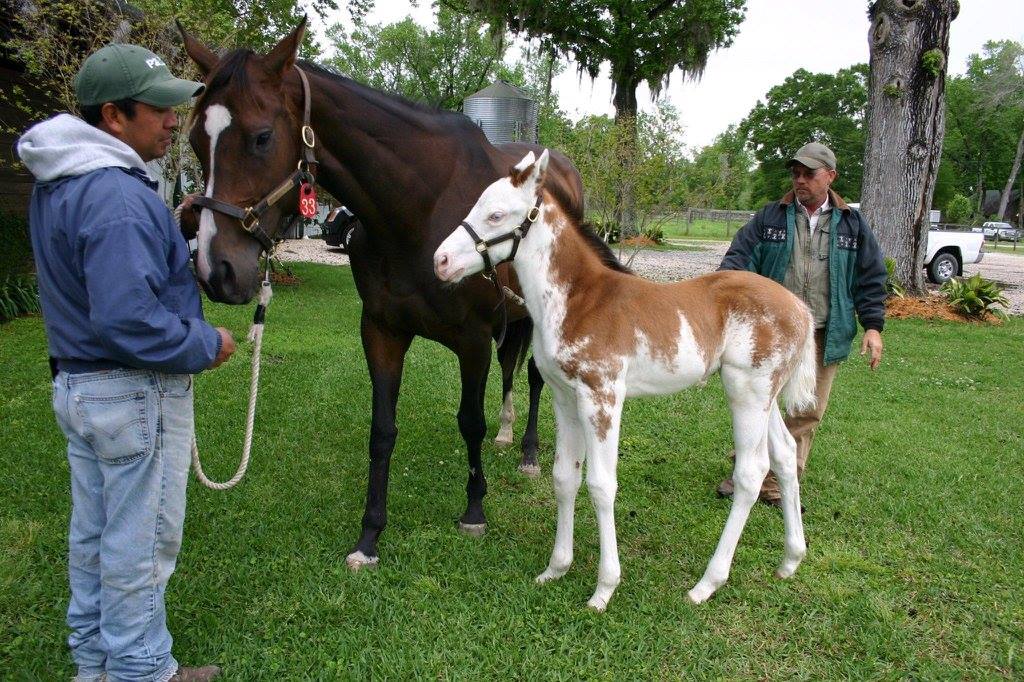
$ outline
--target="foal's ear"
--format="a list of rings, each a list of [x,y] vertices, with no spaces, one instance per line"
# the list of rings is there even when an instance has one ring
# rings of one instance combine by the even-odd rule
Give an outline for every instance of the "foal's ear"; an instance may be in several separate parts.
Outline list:
[[[550,158],[549,150],[545,148],[541,155],[538,159],[535,165],[536,177],[536,182],[538,186],[544,183]]]
[[[263,63],[264,67],[268,73],[282,77],[295,63],[298,51],[301,45],[307,22],[305,15],[295,29],[281,40],[265,57]]]
[[[509,174],[511,183],[515,187],[521,186],[527,179],[533,170],[536,159],[535,154],[531,151],[526,154],[522,160],[511,169]]]
[[[219,60],[218,56],[208,47],[196,38],[187,32],[179,20],[174,20],[183,40],[185,50],[191,59],[195,62],[203,76],[207,76],[212,72]]]
[[[549,152],[546,148],[538,158],[522,171],[522,175],[521,184],[525,184],[528,191],[539,195],[546,178],[546,173],[550,157]]]

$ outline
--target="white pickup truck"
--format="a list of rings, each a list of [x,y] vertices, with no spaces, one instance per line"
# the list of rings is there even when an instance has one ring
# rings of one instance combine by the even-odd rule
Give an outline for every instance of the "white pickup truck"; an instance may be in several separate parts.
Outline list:
[[[984,236],[980,233],[929,229],[927,248],[924,264],[929,280],[934,283],[941,284],[953,277],[963,274],[963,263],[979,263],[984,255]]]
[[[963,263],[980,263],[984,254],[984,236],[981,232],[950,231],[938,230],[933,223],[928,233],[927,249],[924,261],[924,266],[929,280],[934,283],[941,284],[953,277],[963,275]],[[933,211],[932,221],[938,221],[938,211]],[[859,209],[859,203],[850,203],[851,208]]]

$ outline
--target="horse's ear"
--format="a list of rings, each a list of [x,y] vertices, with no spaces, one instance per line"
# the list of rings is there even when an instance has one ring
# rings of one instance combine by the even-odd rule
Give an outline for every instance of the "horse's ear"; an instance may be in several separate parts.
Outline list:
[[[264,58],[264,67],[268,73],[282,77],[295,63],[298,51],[302,42],[307,22],[305,15],[295,29],[281,40]]]
[[[529,176],[533,168],[536,158],[533,152],[529,151],[520,162],[510,169],[510,181],[514,187],[519,187]]]
[[[544,150],[535,165],[536,181],[538,186],[542,185],[545,181],[547,169],[549,164],[550,156],[548,148]]]
[[[219,61],[217,55],[208,47],[196,38],[187,32],[179,20],[174,21],[183,40],[185,51],[196,64],[204,77],[209,75]]]

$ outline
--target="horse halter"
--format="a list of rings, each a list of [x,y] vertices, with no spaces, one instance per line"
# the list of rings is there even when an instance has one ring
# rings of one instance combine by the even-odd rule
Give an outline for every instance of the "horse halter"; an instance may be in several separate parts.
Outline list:
[[[519,226],[510,231],[488,240],[481,239],[469,223],[464,220],[460,224],[467,232],[474,242],[476,250],[481,256],[484,262],[484,275],[493,280],[497,287],[497,281],[495,275],[495,269],[497,265],[514,260],[520,243],[539,216],[542,202],[542,195],[538,195],[535,203]],[[496,263],[492,263],[490,256],[488,252],[490,248],[509,240],[513,241],[512,249],[508,257]]]
[[[315,184],[315,177],[311,167],[319,165],[315,157],[315,135],[310,125],[311,107],[311,97],[308,79],[300,67],[295,66],[301,80],[303,91],[303,120],[301,129],[302,157],[293,173],[254,205],[244,208],[203,195],[195,197],[191,206],[205,208],[237,219],[244,230],[259,242],[267,254],[273,251],[274,241],[260,225],[260,219],[266,212],[293,189],[305,183]],[[289,228],[302,216],[298,213],[294,213],[289,223]]]
[[[488,240],[482,240],[469,223],[464,220],[460,224],[466,231],[474,242],[476,250],[481,256],[484,262],[484,276],[492,282],[499,299],[495,308],[501,307],[502,314],[501,330],[496,342],[499,349],[503,344],[506,336],[508,313],[505,305],[506,299],[506,288],[501,285],[498,279],[496,266],[514,260],[520,243],[524,239],[530,228],[539,216],[543,196],[539,193],[535,203],[528,212],[526,216],[519,226],[510,231]],[[513,241],[512,249],[508,257],[496,263],[492,263],[489,253],[489,248],[509,240]],[[511,295],[516,295],[509,290]]]

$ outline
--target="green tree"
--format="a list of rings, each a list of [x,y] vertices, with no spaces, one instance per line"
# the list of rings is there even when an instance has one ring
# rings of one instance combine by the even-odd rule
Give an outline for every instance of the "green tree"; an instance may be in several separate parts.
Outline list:
[[[851,201],[859,197],[863,168],[864,132],[863,126],[867,94],[867,64],[858,64],[833,74],[815,73],[799,69],[782,83],[770,89],[764,100],[758,103],[739,126],[740,133],[749,140],[755,158],[759,163],[754,180],[755,205],[777,199],[789,189],[790,183],[786,162],[799,147],[812,140],[827,144],[836,153],[839,175],[834,185],[836,192]]]
[[[640,113],[634,126],[627,127],[607,116],[590,116],[579,120],[562,140],[561,149],[570,157],[581,173],[586,193],[588,217],[604,228],[615,231],[621,228],[617,216],[618,199],[627,188],[636,199],[636,225],[638,232],[657,228],[675,210],[681,207],[685,192],[685,174],[686,162],[680,141],[681,131],[678,112],[670,105],[660,105],[654,113]],[[623,136],[636,135],[636,153],[623,159]]]
[[[645,81],[656,96],[674,73],[679,72],[685,78],[697,78],[702,74],[709,54],[716,49],[730,45],[744,16],[746,0],[605,0],[583,3],[573,0],[519,0],[513,3],[494,0],[441,0],[442,4],[461,11],[474,12],[489,21],[513,31],[544,40],[563,54],[572,57],[592,78],[596,78],[603,63],[610,63],[616,122],[627,130],[621,141],[625,146],[620,154],[630,166],[629,156],[636,153],[637,138],[635,126],[638,111],[636,90]],[[633,198],[627,192],[617,202],[627,230],[633,230]]]
[[[465,97],[480,89],[497,78],[519,85],[524,84],[525,75],[521,66],[509,68],[504,62],[506,43],[500,35],[496,40],[479,20],[440,7],[437,16],[438,28],[429,31],[409,18],[389,25],[357,24],[350,34],[340,23],[330,28],[327,36],[337,52],[328,62],[334,67],[354,79],[376,88],[450,110],[459,110]]]
[[[970,218],[972,212],[972,208],[970,200],[967,196],[957,193],[955,193],[946,206],[946,213],[945,218],[946,222],[957,224],[963,223]]]
[[[968,62],[968,76],[977,86],[982,108],[996,116],[1006,131],[1011,131],[1017,139],[1009,171],[1005,175],[996,216],[1001,219],[1005,212],[1012,187],[1020,170],[1024,147],[1024,45],[1013,41],[991,41],[985,44],[982,55],[972,55]],[[1001,156],[1010,156],[1004,152]]]
[[[29,4],[6,1],[3,7],[10,10],[12,37],[0,46],[22,64],[37,92],[29,93],[17,90],[4,95],[32,119],[40,120],[58,111],[79,112],[72,82],[84,57],[109,42],[133,42],[147,47],[161,56],[175,74],[181,77],[200,80],[195,66],[184,54],[173,20],[179,16],[197,36],[209,43],[224,47],[244,45],[261,50],[272,45],[301,18],[302,10],[293,0],[263,0],[256,2],[221,0],[137,0],[132,4],[102,0],[35,0]],[[176,179],[183,166],[197,167],[179,129],[177,137],[162,165],[165,178]],[[337,7],[334,0],[313,0],[308,4],[318,13]],[[305,54],[316,54],[316,45],[306,42]],[[178,115],[182,121],[187,115],[187,106]],[[10,132],[21,133],[3,122]]]
[[[681,203],[689,207],[726,209],[745,209],[751,207],[752,170],[754,163],[752,156],[748,150],[745,137],[737,126],[731,125],[710,144],[699,150],[687,167],[684,178],[686,194]]]

